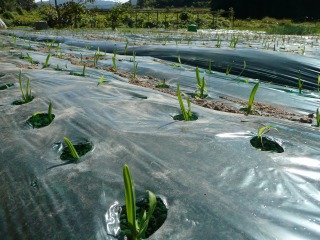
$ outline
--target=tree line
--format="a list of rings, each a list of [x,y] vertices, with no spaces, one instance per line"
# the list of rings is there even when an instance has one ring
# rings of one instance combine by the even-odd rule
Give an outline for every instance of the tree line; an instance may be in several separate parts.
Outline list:
[[[211,9],[215,11],[215,10],[222,9],[227,10],[232,7],[234,9],[236,18],[255,18],[259,19],[267,16],[281,19],[283,18],[287,18],[300,21],[303,20],[313,20],[320,19],[320,0],[270,0],[266,1],[250,0],[211,0]]]

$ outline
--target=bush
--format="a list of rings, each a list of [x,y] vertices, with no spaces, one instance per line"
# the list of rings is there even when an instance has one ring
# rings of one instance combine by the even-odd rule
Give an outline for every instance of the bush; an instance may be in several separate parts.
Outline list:
[[[2,14],[3,18],[7,19],[12,20],[14,19],[14,15],[10,12],[6,11]]]
[[[19,15],[23,15],[23,11],[21,7],[19,5],[18,7],[17,5],[16,10]]]

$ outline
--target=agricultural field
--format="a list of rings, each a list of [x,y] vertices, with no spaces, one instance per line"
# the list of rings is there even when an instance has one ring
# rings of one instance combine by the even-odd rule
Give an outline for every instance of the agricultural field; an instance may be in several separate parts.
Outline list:
[[[315,34],[302,36],[294,35],[268,34],[262,31],[218,30],[200,30],[196,32],[181,30],[145,30],[121,29],[116,31],[100,30],[46,30],[42,31],[10,29],[0,31],[0,150],[0,188],[2,192],[0,199],[0,239],[123,239],[130,234],[123,209],[125,208],[125,186],[130,171],[139,205],[137,211],[142,213],[141,209],[150,209],[147,190],[157,197],[155,210],[143,239],[320,239],[320,174],[320,137],[319,133],[320,79],[320,36]]]

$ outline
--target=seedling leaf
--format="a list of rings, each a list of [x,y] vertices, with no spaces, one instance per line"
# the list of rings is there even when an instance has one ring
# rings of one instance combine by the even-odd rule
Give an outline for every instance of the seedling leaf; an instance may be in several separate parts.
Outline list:
[[[80,158],[78,154],[70,140],[68,138],[64,137],[64,141],[65,141],[70,151],[72,156],[74,157],[72,158],[78,159]]]
[[[259,86],[259,82],[257,83],[256,83],[251,92],[248,104],[247,110],[247,114],[249,115],[253,106],[254,98],[257,90]]]
[[[136,200],[135,193],[134,184],[129,167],[125,164],[123,170],[123,174],[125,189],[125,196],[126,206],[127,218],[129,226],[131,230],[131,235],[133,239],[136,239],[137,233],[136,211]]]

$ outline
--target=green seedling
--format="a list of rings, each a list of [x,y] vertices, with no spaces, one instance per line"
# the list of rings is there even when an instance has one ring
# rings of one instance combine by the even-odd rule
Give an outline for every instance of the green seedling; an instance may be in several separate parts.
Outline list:
[[[165,78],[163,81],[155,86],[157,88],[169,88],[170,86],[166,84],[165,80],[166,82]]]
[[[30,85],[30,79],[28,78],[26,86],[26,88],[25,92],[23,91],[22,80],[22,73],[20,69],[19,78],[19,82],[20,88],[22,95],[22,96],[24,103],[27,103],[32,101],[34,97],[32,95]]]
[[[147,191],[149,196],[149,209],[148,214],[145,210],[143,215],[137,218],[136,211],[136,198],[134,184],[129,167],[125,163],[123,170],[124,185],[126,206],[127,220],[131,231],[125,234],[133,240],[140,240],[144,237],[150,220],[156,207],[157,202],[156,197],[151,191]]]
[[[269,125],[261,127],[258,131],[258,134],[257,135],[261,142],[261,146],[264,147],[263,144],[263,134],[267,133],[268,132],[272,129],[278,130],[274,127],[272,126],[267,126]]]
[[[229,75],[231,71],[233,66],[232,65],[228,65],[226,68],[226,75]]]
[[[302,92],[303,82],[301,80],[301,74],[299,69],[298,74],[298,82],[299,94],[303,93]]]
[[[100,55],[96,53],[94,55],[94,67],[97,67],[98,62],[99,58]]]
[[[34,63],[32,57],[28,54],[30,53],[26,53],[27,57],[27,58],[32,65]]]
[[[320,92],[320,75],[318,75],[318,92]]]
[[[133,65],[134,63],[133,70],[133,78],[136,78],[137,69],[138,65],[138,63],[134,61]]]
[[[78,159],[80,158],[74,146],[68,138],[64,137],[64,140],[68,147],[70,151],[73,158]]]
[[[49,66],[49,60],[51,55],[49,53],[48,56],[47,55],[44,67],[45,68]]]
[[[239,37],[235,37],[235,35],[231,40],[230,44],[230,48],[236,48],[237,43],[239,39]]]
[[[80,55],[80,63],[83,63],[83,56],[81,52]]]
[[[316,126],[319,127],[320,127],[320,119],[319,108],[317,108],[316,115]]]
[[[83,65],[82,76],[84,76],[86,75],[86,64]]]
[[[259,86],[259,83],[260,82],[256,83],[251,92],[250,97],[248,103],[247,110],[246,114],[249,115],[253,107],[253,103],[254,101],[255,95]]]
[[[99,78],[98,85],[99,85],[103,84],[104,80],[104,75],[103,75]]]
[[[165,40],[164,38],[164,43],[161,45],[166,45],[168,41],[168,37],[170,36],[166,36]]]
[[[124,54],[125,56],[128,48],[128,46],[129,42],[127,37],[126,39],[126,43],[124,51]]]
[[[244,61],[243,69],[242,70],[239,75],[238,75],[236,79],[238,79],[240,76],[241,78],[241,76],[246,68],[247,64],[246,66],[246,61]]]
[[[206,70],[207,74],[212,74],[213,73],[212,70],[212,63],[210,60],[208,63],[208,70],[207,72]]]
[[[196,78],[198,85],[197,90],[198,94],[196,96],[197,98],[201,98],[201,99],[205,98],[205,94],[203,93],[207,92],[206,83],[204,76],[201,81],[200,74],[200,72],[197,66],[196,69]]]
[[[50,102],[48,109],[48,117],[50,121],[51,123],[53,119],[52,112],[52,102]]]
[[[222,47],[221,46],[221,42],[222,42],[220,38],[220,35],[218,35],[218,37],[217,42],[215,46],[218,48]]]
[[[185,121],[190,121],[192,116],[191,107],[190,99],[188,97],[187,100],[188,109],[187,111],[183,103],[180,90],[180,86],[178,83],[177,88],[177,95],[180,107],[183,117]]]
[[[114,56],[112,57],[113,69],[116,73],[117,72],[117,68],[116,57]]]
[[[179,54],[177,58],[178,59],[178,63],[180,64],[173,63],[172,66],[175,67],[181,67],[181,59]]]

